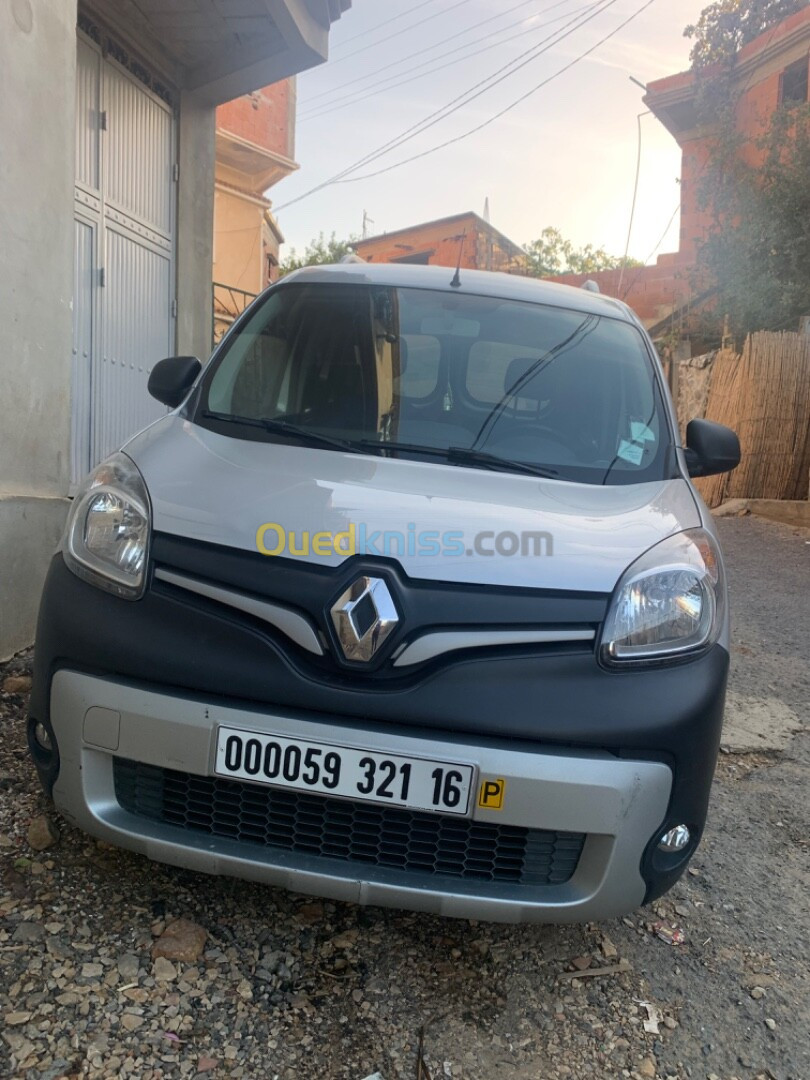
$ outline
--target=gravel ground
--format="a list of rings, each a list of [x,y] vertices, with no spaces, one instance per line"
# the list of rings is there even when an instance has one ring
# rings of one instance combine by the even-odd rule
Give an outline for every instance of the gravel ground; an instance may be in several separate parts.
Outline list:
[[[0,1012],[0,1075],[25,1077],[242,1078],[341,1080],[456,1077],[521,1080],[598,1077],[805,1080],[810,1077],[810,978],[807,784],[810,734],[797,735],[782,752],[721,755],[708,833],[687,877],[662,901],[625,919],[579,927],[503,927],[325,903],[237,881],[192,875],[96,843],[62,823],[40,794],[24,748],[25,692],[0,692]],[[735,613],[733,687],[748,699],[778,700],[808,725],[808,615],[810,534],[747,518],[721,520]],[[189,919],[208,933],[200,958],[185,963],[152,956],[167,923]],[[31,821],[48,812],[62,834],[52,847],[37,853],[26,840]],[[652,931],[659,918],[681,927],[685,943],[671,946]],[[0,670],[0,682],[30,670],[30,655],[21,655]],[[621,968],[603,977],[559,978],[587,966]],[[651,1010],[658,1017],[658,1033],[644,1030]],[[419,1069],[420,1031],[425,1069]]]

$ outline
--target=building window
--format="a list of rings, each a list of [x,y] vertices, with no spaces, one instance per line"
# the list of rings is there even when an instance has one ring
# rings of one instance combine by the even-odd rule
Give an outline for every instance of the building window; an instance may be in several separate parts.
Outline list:
[[[787,106],[808,103],[808,57],[804,58],[790,65],[785,69],[780,77],[780,104]]]
[[[394,257],[391,261],[395,263],[406,264],[414,264],[429,265],[431,256],[434,254],[434,250],[431,250],[414,254]]]

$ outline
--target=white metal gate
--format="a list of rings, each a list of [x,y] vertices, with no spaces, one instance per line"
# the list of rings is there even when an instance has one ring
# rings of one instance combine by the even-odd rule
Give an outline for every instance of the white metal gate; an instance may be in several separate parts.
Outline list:
[[[103,56],[97,45],[80,35],[77,44],[76,106],[75,258],[72,431],[72,479],[74,486],[89,469],[122,444],[130,436],[166,411],[147,394],[148,375],[155,362],[174,352],[174,267],[176,144],[174,119],[170,107],[114,60]]]

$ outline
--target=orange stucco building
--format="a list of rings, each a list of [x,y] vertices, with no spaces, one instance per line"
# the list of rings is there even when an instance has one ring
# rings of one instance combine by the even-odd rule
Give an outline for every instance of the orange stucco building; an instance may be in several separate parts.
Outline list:
[[[367,262],[393,262],[456,267],[461,254],[461,268],[517,272],[525,270],[526,256],[522,248],[474,212],[466,212],[363,239],[356,244],[356,253]]]
[[[217,109],[213,271],[215,320],[215,335],[220,336],[249,299],[277,277],[279,250],[284,238],[272,212],[266,191],[299,167],[294,159],[296,91],[295,80],[290,78],[226,103]]]
[[[737,55],[732,82],[736,131],[742,140],[739,152],[747,162],[756,165],[762,158],[757,142],[769,126],[775,111],[808,102],[808,69],[810,62],[810,9],[809,5],[744,46]],[[701,187],[716,139],[716,130],[701,124],[695,108],[696,88],[695,74],[690,71],[660,79],[649,84],[644,102],[671,133],[682,149],[680,257],[684,261],[693,263],[712,223],[711,209],[702,206]]]
[[[660,255],[655,265],[624,272],[609,271],[586,275],[564,275],[554,279],[574,285],[593,277],[604,293],[624,299],[655,334],[664,334],[693,308],[710,301],[711,283],[700,276],[699,250],[713,223],[711,207],[706,207],[702,194],[703,181],[718,133],[710,126],[702,125],[696,111],[696,85],[694,73],[689,70],[649,83],[643,102],[667,128],[682,148],[680,240],[678,253]],[[810,5],[742,47],[736,59],[732,79],[735,126],[741,140],[740,153],[754,165],[759,159],[758,139],[768,128],[777,110],[808,102],[808,66],[810,62]]]
[[[597,282],[601,292],[606,295],[620,298],[630,305],[648,329],[655,329],[659,324],[668,320],[674,311],[687,304],[694,291],[693,280],[695,268],[693,264],[685,262],[679,253],[670,253],[659,256],[655,264],[641,267],[629,267],[623,272],[619,269],[579,274],[564,274],[555,276],[549,280],[580,287],[588,280]]]

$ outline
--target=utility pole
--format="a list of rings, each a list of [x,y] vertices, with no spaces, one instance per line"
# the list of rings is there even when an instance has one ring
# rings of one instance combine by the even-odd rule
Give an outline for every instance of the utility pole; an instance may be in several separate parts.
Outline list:
[[[364,208],[363,214],[362,233],[362,238],[365,239],[368,237],[368,225],[374,225],[374,220],[369,217],[367,212]]]

